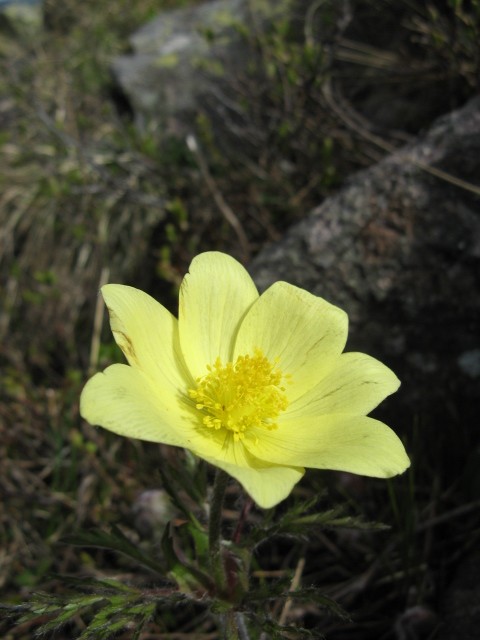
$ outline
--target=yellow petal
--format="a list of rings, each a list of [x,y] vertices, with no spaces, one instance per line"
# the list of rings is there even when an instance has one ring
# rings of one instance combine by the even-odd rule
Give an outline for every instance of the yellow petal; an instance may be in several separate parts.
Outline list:
[[[174,404],[177,393],[185,393],[192,382],[183,360],[178,339],[178,322],[171,313],[149,295],[133,287],[110,284],[102,287],[102,293],[110,315],[110,324],[115,340],[122,350],[131,366],[140,370],[149,376],[156,386],[156,393],[160,394],[167,403]]]
[[[271,362],[277,358],[279,369],[285,374],[291,374],[291,383],[287,385],[286,392],[291,402],[317,384],[331,368],[343,350],[347,338],[348,324],[347,315],[341,309],[306,291],[284,282],[277,282],[264,292],[251,308],[240,327],[235,345],[234,357],[252,352],[255,347],[259,347]]]
[[[179,303],[179,325],[181,348],[188,366],[194,378],[206,375],[206,365],[213,364],[219,356],[224,364],[232,359],[233,346],[240,322],[251,305],[259,296],[254,284],[244,267],[230,256],[217,252],[208,252],[199,255],[192,261],[190,268],[181,285]]]
[[[336,414],[365,415],[372,410],[389,395],[398,389],[400,382],[396,376],[389,368],[379,361],[365,354],[359,353],[345,353],[337,360],[333,369],[314,387],[288,407],[287,414],[290,421],[297,416],[319,417],[325,414]]]
[[[258,442],[245,438],[245,445],[253,455],[267,462],[293,466],[346,471],[367,476],[386,478],[403,472],[410,464],[402,442],[388,426],[372,418],[341,415],[329,415],[316,418],[299,416],[281,420],[277,429],[273,431],[257,430]]]
[[[250,461],[247,466],[238,466],[214,459],[206,459],[212,464],[222,469],[237,480],[260,508],[269,508],[273,507],[286,498],[291,492],[294,486],[304,475],[304,469],[286,466],[268,465],[247,455],[246,460]]]
[[[247,492],[260,507],[269,508],[275,505],[287,497],[296,483],[300,480],[305,470],[294,466],[269,464],[251,455],[244,445],[244,441],[235,441],[232,433],[221,430],[209,429],[202,425],[197,433],[204,431],[208,436],[202,439],[197,438],[192,451],[197,455],[213,465],[219,467],[238,480]]]
[[[138,369],[122,364],[116,364],[109,367],[102,373],[98,373],[88,381],[82,392],[80,400],[80,412],[83,418],[93,425],[99,425],[119,435],[154,442],[158,442],[190,448],[196,438],[191,417],[187,407],[183,408],[181,401],[167,405],[163,402],[150,378]]]

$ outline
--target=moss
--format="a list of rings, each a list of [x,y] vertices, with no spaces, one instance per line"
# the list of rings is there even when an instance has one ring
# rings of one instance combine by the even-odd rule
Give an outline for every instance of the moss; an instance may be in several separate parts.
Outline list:
[[[164,55],[157,57],[155,61],[154,66],[158,68],[164,68],[169,69],[178,66],[180,59],[178,54],[172,53],[170,54]]]

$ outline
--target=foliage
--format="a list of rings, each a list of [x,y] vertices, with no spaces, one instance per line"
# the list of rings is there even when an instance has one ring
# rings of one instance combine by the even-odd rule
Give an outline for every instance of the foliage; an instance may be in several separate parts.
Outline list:
[[[145,625],[153,616],[158,603],[163,602],[169,596],[162,596],[159,589],[155,592],[155,596],[148,599],[136,589],[130,588],[116,580],[99,580],[88,585],[87,580],[81,585],[84,589],[89,585],[93,593],[80,594],[70,598],[63,596],[57,597],[44,593],[39,593],[34,596],[28,607],[18,607],[27,611],[20,616],[19,622],[23,623],[40,618],[49,619],[38,628],[37,634],[40,636],[52,632],[58,631],[74,619],[86,615],[90,618],[88,624],[82,633],[78,636],[78,640],[106,640],[117,634],[119,630],[131,629],[131,640],[138,640]]]
[[[241,540],[222,541],[222,576],[217,581],[203,569],[208,563],[209,546],[206,525],[202,525],[192,513],[187,520],[173,520],[165,527],[160,550],[146,552],[140,549],[115,525],[109,533],[104,530],[82,532],[64,538],[63,543],[103,549],[120,554],[150,571],[155,587],[145,585],[145,576],[137,587],[123,581],[109,578],[82,578],[55,576],[70,591],[57,594],[37,592],[24,604],[3,606],[4,613],[15,619],[19,625],[30,623],[35,625],[35,635],[40,637],[82,620],[82,630],[73,635],[73,627],[69,632],[70,636],[83,640],[113,638],[120,630],[129,631],[129,638],[138,639],[150,623],[162,627],[163,610],[194,605],[221,617],[230,613],[248,621],[249,630],[268,632],[271,638],[320,637],[316,631],[288,625],[267,613],[269,603],[309,603],[317,609],[345,620],[349,619],[345,611],[319,588],[294,586],[288,576],[266,583],[252,577],[250,570],[252,554],[261,531],[272,539],[279,535],[286,535],[293,540],[306,540],[321,529],[341,526],[365,528],[366,524],[353,517],[338,519],[340,509],[318,511],[318,500],[313,498],[307,501],[294,501],[284,514],[276,532],[260,524],[253,524],[243,515]],[[265,520],[272,520],[272,514],[266,511]],[[172,498],[178,494],[178,485],[172,493]],[[184,466],[183,482],[188,472]],[[301,516],[311,510],[312,516]]]
[[[413,11],[407,25],[414,35],[415,39],[426,53],[432,64],[439,69],[443,70],[449,83],[454,83],[460,78],[474,90],[478,90],[480,81],[478,72],[480,61],[480,2],[476,0],[469,2],[462,0],[449,0],[446,7],[437,7],[435,3],[427,3],[424,11]]]

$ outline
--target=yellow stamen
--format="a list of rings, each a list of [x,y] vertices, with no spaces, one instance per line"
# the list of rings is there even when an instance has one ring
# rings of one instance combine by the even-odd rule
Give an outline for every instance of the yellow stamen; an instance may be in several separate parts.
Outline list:
[[[288,377],[266,358],[260,349],[255,349],[253,356],[247,355],[238,357],[235,362],[227,362],[224,366],[218,357],[214,364],[207,366],[208,373],[204,377],[196,379],[197,387],[189,390],[189,394],[196,402],[196,408],[203,413],[203,425],[215,429],[226,429],[232,432],[235,441],[242,440],[250,427],[261,427],[272,430],[277,428],[276,418],[287,408],[288,402],[282,381],[287,381]]]

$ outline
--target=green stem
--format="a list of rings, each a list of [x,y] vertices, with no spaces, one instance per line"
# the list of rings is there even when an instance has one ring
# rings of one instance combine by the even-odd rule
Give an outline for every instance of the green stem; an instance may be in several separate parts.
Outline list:
[[[220,553],[221,531],[222,509],[225,491],[228,481],[228,474],[221,469],[217,469],[213,489],[213,493],[210,507],[209,528],[209,549],[210,561],[217,588],[223,589],[225,585],[225,576]]]
[[[229,479],[228,474],[221,469],[217,469],[214,482],[213,493],[210,506],[209,529],[209,551],[211,570],[219,593],[224,592],[226,585],[226,576],[221,551],[221,536],[222,510],[225,492]],[[244,619],[242,614],[237,612],[232,608],[220,616],[223,629],[224,640],[250,640]]]
[[[234,611],[230,610],[224,614],[224,636],[225,640],[240,640],[239,630],[236,621],[236,616]]]

